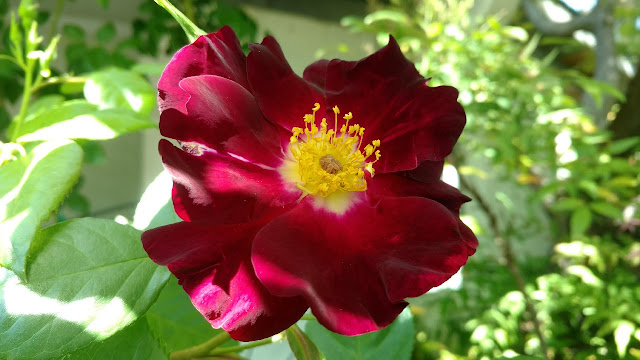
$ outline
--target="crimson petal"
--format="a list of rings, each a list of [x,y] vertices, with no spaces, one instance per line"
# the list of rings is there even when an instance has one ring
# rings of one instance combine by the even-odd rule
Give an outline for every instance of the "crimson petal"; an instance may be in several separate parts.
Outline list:
[[[315,62],[310,65],[304,70],[303,75],[303,79],[314,85],[323,93],[324,93],[325,84],[326,80],[327,69],[330,62],[331,61],[323,59]]]
[[[425,183],[402,176],[394,174],[380,174],[369,180],[368,184],[367,195],[370,201],[375,203],[386,197],[424,197],[438,202],[446,207],[456,219],[461,236],[461,240],[467,245],[466,251],[468,256],[474,254],[478,244],[478,240],[470,229],[460,220],[459,215],[461,205],[471,200],[470,198],[463,194],[457,189],[440,180],[428,183]]]
[[[356,205],[341,216],[322,211],[315,211],[309,201],[304,201],[294,209],[273,220],[258,233],[254,241],[252,259],[258,278],[276,296],[304,296],[320,322],[331,331],[347,335],[356,335],[377,330],[390,324],[407,304],[403,299],[420,295],[444,282],[466,263],[468,246],[461,238],[456,217],[441,204],[425,198],[406,197],[402,198],[383,198],[374,206],[363,203]]]
[[[295,74],[286,60],[280,46],[273,37],[266,37],[261,44],[250,44],[251,51],[247,59],[247,71],[250,84],[260,107],[267,118],[287,130],[291,130],[294,126],[300,126],[304,115],[310,113],[315,103],[324,104],[324,98],[317,88]]]
[[[182,151],[163,138],[159,144],[159,150],[165,167],[172,176],[174,181],[173,201],[176,212],[183,220],[205,223],[209,225],[243,223],[259,218],[271,210],[280,209],[296,201],[300,195],[300,191],[283,182],[277,170],[269,169],[229,156],[223,156],[212,151],[203,150],[201,154],[193,154]]]
[[[302,297],[278,297],[271,295],[256,277],[250,260],[251,242],[260,224],[255,223],[244,225],[210,227],[184,222],[146,231],[142,237],[143,245],[152,260],[161,265],[167,265],[173,274],[177,276],[198,311],[204,315],[214,328],[224,328],[235,340],[246,341],[256,340],[271,336],[290,327],[302,316],[308,307]]]
[[[250,89],[246,73],[246,58],[236,35],[229,26],[224,26],[217,32],[201,36],[193,43],[184,47],[175,54],[163,72],[158,84],[158,102],[160,111],[172,108],[184,113],[186,101],[190,98],[179,86],[181,80],[188,77],[200,75],[217,75],[236,82],[248,90]]]
[[[376,171],[380,173],[415,169],[423,160],[440,161],[450,153],[462,130],[466,121],[464,111],[457,101],[458,92],[455,88],[446,86],[429,87],[426,80],[418,73],[413,64],[405,58],[393,37],[390,37],[389,44],[377,52],[358,62],[351,62],[336,60],[330,62],[327,69],[325,92],[329,106],[338,105],[340,109],[353,112],[353,121],[368,129],[364,135],[364,144],[376,139],[381,139],[382,158],[376,165]]]
[[[190,97],[186,105],[186,114],[174,109],[165,110],[161,115],[160,130],[162,135],[185,142],[195,142],[216,150],[234,154],[250,161],[274,167],[281,164],[282,150],[280,143],[280,135],[274,126],[268,123],[264,118],[252,94],[235,82],[218,76],[208,75],[202,75],[184,79],[180,82],[180,86]]]

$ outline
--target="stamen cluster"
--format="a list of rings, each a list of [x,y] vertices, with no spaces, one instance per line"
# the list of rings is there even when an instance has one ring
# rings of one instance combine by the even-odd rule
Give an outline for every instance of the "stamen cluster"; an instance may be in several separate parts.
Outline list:
[[[349,121],[353,118],[351,111],[342,117],[346,121],[340,128],[340,133],[336,132],[340,111],[337,105],[333,107],[335,121],[333,129],[328,129],[327,118],[322,118],[319,129],[316,124],[316,112],[320,109],[320,105],[315,103],[311,114],[304,115],[305,128],[293,127],[289,147],[293,158],[297,161],[300,180],[297,186],[304,191],[304,196],[311,194],[326,197],[335,192],[366,191],[367,187],[364,170],[374,176],[373,164],[380,159],[380,140],[374,140],[360,151],[365,128],[357,124],[349,125]],[[373,155],[376,159],[366,162]],[[304,138],[300,137],[304,134]]]

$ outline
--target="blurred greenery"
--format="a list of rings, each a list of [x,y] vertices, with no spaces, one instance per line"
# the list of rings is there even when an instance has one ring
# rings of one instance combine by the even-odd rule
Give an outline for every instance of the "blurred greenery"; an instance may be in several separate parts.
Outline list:
[[[372,1],[372,10],[365,18],[347,17],[342,23],[355,31],[376,33],[380,45],[387,42],[387,34],[392,33],[405,53],[425,76],[431,78],[430,85],[452,84],[460,90],[460,100],[467,113],[468,124],[450,161],[460,172],[463,191],[467,191],[476,203],[467,207],[487,235],[481,237],[480,248],[490,246],[494,256],[483,253],[471,258],[465,269],[462,288],[427,295],[415,302],[419,313],[415,359],[483,359],[520,354],[543,356],[554,359],[640,359],[640,260],[637,228],[640,223],[637,209],[640,203],[640,137],[633,133],[614,140],[611,131],[600,128],[580,104],[580,92],[587,91],[597,100],[605,94],[616,96],[618,103],[610,111],[611,121],[624,102],[624,91],[592,79],[589,67],[583,63],[567,66],[566,57],[590,49],[571,38],[546,38],[520,16],[509,23],[493,16],[472,17],[473,2],[465,0],[434,0],[426,1],[396,0],[383,4]],[[618,56],[636,64],[640,35],[636,26],[640,8],[637,2],[619,1],[615,11],[618,34]],[[530,242],[519,223],[530,221],[530,213],[512,210],[532,207],[543,210],[545,220],[533,224],[540,237]],[[527,195],[524,199],[515,197],[504,198],[506,190]],[[540,248],[548,250],[539,258]]]

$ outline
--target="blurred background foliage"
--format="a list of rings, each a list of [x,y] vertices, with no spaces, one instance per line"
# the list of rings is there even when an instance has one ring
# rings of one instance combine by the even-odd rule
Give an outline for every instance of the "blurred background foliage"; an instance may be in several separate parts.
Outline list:
[[[374,34],[382,46],[392,33],[407,56],[433,86],[446,84],[458,87],[469,123],[448,163],[460,174],[460,187],[475,200],[465,207],[467,221],[481,238],[480,249],[464,269],[462,287],[427,294],[411,303],[416,323],[415,359],[487,359],[526,353],[552,359],[640,359],[640,212],[640,70],[640,0],[582,1],[592,5],[578,8],[562,0],[521,0],[512,12],[498,10],[478,15],[471,0],[367,0],[367,15],[343,18],[342,24],[354,31]],[[35,17],[48,41],[59,33],[62,39],[58,52],[64,61],[55,63],[34,94],[34,99],[59,102],[84,99],[83,89],[92,74],[116,67],[141,78],[159,75],[163,66],[139,63],[139,57],[169,55],[188,42],[183,32],[167,13],[151,1],[143,2],[131,24],[132,35],[122,41],[109,21],[90,34],[80,25],[58,23],[65,1],[60,1],[52,13],[31,8],[19,16]],[[244,45],[258,38],[257,19],[250,19],[235,1],[187,0],[173,2],[191,19],[208,32],[231,23]],[[8,127],[22,91],[23,75],[17,64],[0,60],[0,132],[3,143],[9,139]],[[67,198],[59,219],[90,214],[91,206],[80,193],[81,179]],[[7,16],[11,3],[0,0],[0,55],[11,56],[11,27]],[[80,139],[86,164],[104,161],[102,147],[97,141]],[[545,11],[550,5],[565,11],[568,20],[556,23]],[[110,0],[96,0],[107,9]]]
[[[461,188],[475,200],[468,208],[481,235],[481,248],[493,241],[493,255],[472,257],[464,270],[464,281],[460,290],[447,290],[417,301],[420,329],[415,357],[421,359],[480,359],[513,354],[539,354],[555,359],[587,359],[640,358],[640,234],[638,213],[640,170],[640,132],[632,131],[640,120],[636,114],[622,118],[624,108],[637,106],[638,98],[624,99],[638,90],[637,71],[626,74],[619,65],[608,69],[619,73],[618,83],[596,78],[602,43],[586,44],[573,37],[575,31],[599,31],[599,26],[607,26],[615,41],[614,53],[605,54],[617,64],[638,64],[640,2],[599,0],[584,15],[570,9],[584,28],[575,27],[562,36],[554,32],[553,24],[540,24],[539,14],[530,14],[534,1],[527,1],[507,20],[500,11],[487,17],[471,17],[472,0],[395,0],[385,3],[369,1],[371,12],[366,17],[347,17],[342,23],[357,31],[376,33],[382,45],[390,32],[431,85],[450,84],[460,89],[460,100],[467,112],[468,124],[450,161],[461,173]],[[542,209],[547,222],[531,217],[531,208]],[[530,226],[539,234],[533,242],[527,240]],[[509,192],[527,194],[523,199],[504,195]],[[566,9],[571,7],[562,1],[549,2]],[[600,25],[599,18],[614,19]],[[596,106],[590,109],[588,96]]]

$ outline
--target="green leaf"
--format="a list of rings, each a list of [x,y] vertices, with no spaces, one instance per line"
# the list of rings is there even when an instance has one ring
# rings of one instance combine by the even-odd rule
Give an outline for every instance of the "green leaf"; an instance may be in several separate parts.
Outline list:
[[[122,69],[112,68],[107,70],[92,73],[84,86],[84,94],[86,99],[91,103],[96,105],[101,109],[117,108],[124,109],[129,109],[144,115],[149,115],[155,106],[156,102],[156,93],[149,83],[137,73]]]
[[[148,63],[138,63],[131,67],[131,71],[137,72],[142,75],[146,75],[156,77],[160,77],[166,66],[166,64]]]
[[[214,329],[197,310],[193,306],[189,297],[178,283],[176,278],[171,276],[170,280],[161,293],[157,301],[149,310],[146,316],[148,320],[151,331],[162,341],[166,351],[170,352],[186,348],[200,344],[214,337],[223,331]]]
[[[607,152],[613,155],[617,155],[625,152],[631,149],[640,143],[640,137],[630,137],[614,141],[607,146]]]
[[[51,141],[39,144],[31,144],[26,147],[27,156],[4,164],[0,168],[0,264],[11,269],[23,279],[25,275],[25,257],[36,232],[44,221],[58,208],[66,195],[70,192],[80,173],[82,162],[82,149],[76,144],[69,141]]]
[[[315,345],[297,325],[293,325],[285,331],[286,337],[290,347],[294,355],[297,360],[320,360],[325,358],[319,351]]]
[[[635,330],[635,325],[629,321],[621,321],[616,328],[614,332],[614,338],[616,345],[617,352],[620,358],[624,357],[627,351],[627,348],[631,338],[631,336]]]
[[[143,116],[128,109],[105,109],[70,117],[72,118],[41,115],[39,118],[24,124],[20,129],[22,134],[18,138],[18,142],[25,142],[56,139],[78,139],[101,140],[112,139],[122,135],[144,129],[156,127],[155,125],[147,116]]]
[[[28,107],[24,122],[32,121],[36,116],[44,113],[48,113],[55,109],[62,104],[65,100],[64,96],[56,94],[48,95],[41,97],[36,100]]]
[[[565,211],[571,211],[576,209],[582,206],[584,206],[584,202],[582,200],[574,198],[566,198],[558,201],[551,205],[551,210],[560,212]]]
[[[139,319],[131,325],[120,331],[111,337],[101,342],[95,343],[87,347],[78,350],[65,356],[64,360],[113,360],[116,354],[118,359],[145,360],[153,360],[168,359],[158,341],[150,330],[146,316]]]
[[[174,6],[173,6],[169,0],[154,0],[157,4],[164,8],[179,24],[182,28],[190,42],[194,42],[199,36],[206,35],[206,32],[201,29],[197,26],[188,18]]]
[[[570,221],[570,226],[572,238],[580,237],[582,235],[587,231],[591,224],[592,218],[592,214],[588,207],[581,207],[574,211],[571,216]]]
[[[84,41],[85,35],[85,33],[83,29],[77,25],[65,24],[63,27],[62,31],[64,36],[67,41],[79,42]]]
[[[171,194],[173,183],[170,175],[165,170],[157,176],[147,188],[143,194],[136,208],[133,220],[133,226],[140,230],[144,230],[182,221],[175,212],[171,198]]]
[[[111,42],[115,37],[116,35],[116,29],[113,23],[111,22],[107,22],[97,30],[96,34],[97,40],[103,44]]]
[[[129,226],[121,225],[106,219],[82,218],[59,223],[41,230],[29,251],[28,283],[21,282],[17,276],[11,276],[6,270],[2,279],[3,296],[0,305],[0,358],[18,358],[41,359],[58,357],[86,346],[108,338],[143,315],[157,298],[169,275],[168,270],[153,263],[143,249],[140,239],[141,232]]]
[[[521,355],[516,355],[518,356],[510,357],[502,357],[496,358],[493,360],[545,360],[544,358],[535,356]]]
[[[394,22],[400,24],[406,24],[410,22],[409,17],[405,13],[397,11],[391,10],[380,10],[367,15],[364,19],[364,25],[370,25],[376,22],[381,21],[387,21]]]
[[[622,219],[622,210],[611,204],[607,202],[594,202],[589,205],[593,211],[603,216],[608,217],[614,219]]]
[[[99,4],[105,9],[107,9],[109,5],[110,1],[111,0],[96,0],[98,3]]]
[[[414,341],[414,329],[412,316],[409,309],[405,309],[391,325],[385,329],[375,332],[358,336],[348,337],[331,332],[315,321],[310,321],[306,324],[305,332],[327,359],[336,360],[372,360],[385,359],[404,360],[409,359],[412,353]]]

